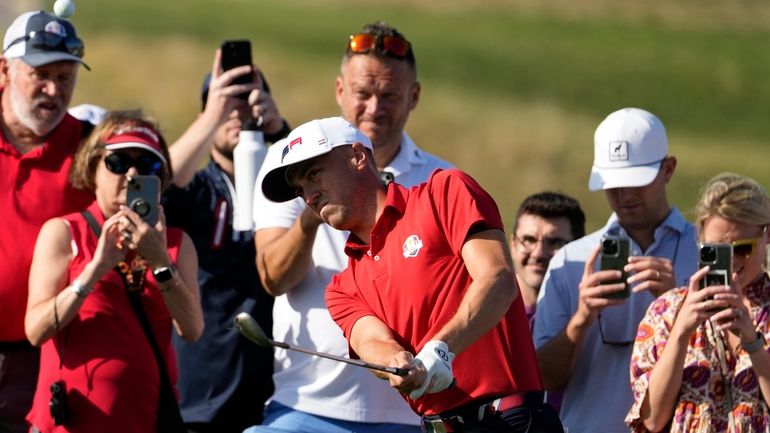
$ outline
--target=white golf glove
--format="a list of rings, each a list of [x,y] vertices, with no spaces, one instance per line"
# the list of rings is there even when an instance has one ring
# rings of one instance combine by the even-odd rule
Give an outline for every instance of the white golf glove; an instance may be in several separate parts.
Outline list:
[[[453,383],[454,379],[451,364],[455,355],[449,351],[447,344],[442,341],[434,340],[430,340],[417,355],[413,362],[413,366],[421,364],[425,367],[427,374],[422,386],[410,392],[409,397],[414,400],[423,396],[424,394],[437,393],[446,389]]]

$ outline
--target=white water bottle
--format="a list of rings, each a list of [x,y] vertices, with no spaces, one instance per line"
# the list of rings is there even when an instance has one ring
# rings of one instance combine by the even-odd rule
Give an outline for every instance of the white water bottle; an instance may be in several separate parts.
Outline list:
[[[233,231],[250,231],[254,228],[252,213],[254,191],[257,175],[266,155],[267,149],[262,130],[252,125],[253,129],[242,129],[239,134],[239,142],[233,152],[236,201],[235,205],[233,227]]]

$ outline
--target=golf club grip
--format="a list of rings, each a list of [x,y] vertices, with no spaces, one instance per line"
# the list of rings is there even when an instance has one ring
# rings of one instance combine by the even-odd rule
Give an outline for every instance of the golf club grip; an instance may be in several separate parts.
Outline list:
[[[325,353],[318,352],[290,345],[286,348],[308,354],[317,356],[342,362],[374,370],[382,371],[388,373],[400,376],[404,376],[408,375],[409,371],[408,369],[392,367],[369,363],[361,360],[353,359]]]

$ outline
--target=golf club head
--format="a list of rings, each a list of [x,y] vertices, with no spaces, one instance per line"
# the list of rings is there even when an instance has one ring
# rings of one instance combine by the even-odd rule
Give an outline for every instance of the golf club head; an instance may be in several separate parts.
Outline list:
[[[237,314],[233,321],[236,329],[244,336],[256,344],[269,347],[273,345],[273,343],[266,335],[255,319],[250,314],[242,311],[241,313]]]

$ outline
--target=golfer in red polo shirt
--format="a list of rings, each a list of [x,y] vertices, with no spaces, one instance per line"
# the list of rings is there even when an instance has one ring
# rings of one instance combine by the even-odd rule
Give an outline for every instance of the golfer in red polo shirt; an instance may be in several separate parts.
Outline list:
[[[384,185],[376,172],[370,140],[342,117],[314,120],[295,129],[279,146],[283,146],[281,165],[267,173],[261,185],[266,198],[280,203],[301,195],[309,207],[334,228],[351,232],[345,250],[349,258],[348,268],[333,279],[326,293],[327,308],[348,339],[352,355],[371,362],[410,369],[405,377],[378,373],[406,398],[413,409],[422,416],[426,431],[467,431],[562,432],[557,415],[543,402],[542,383],[499,212],[492,198],[469,175],[457,170],[436,170],[426,182],[409,190],[395,183]]]

